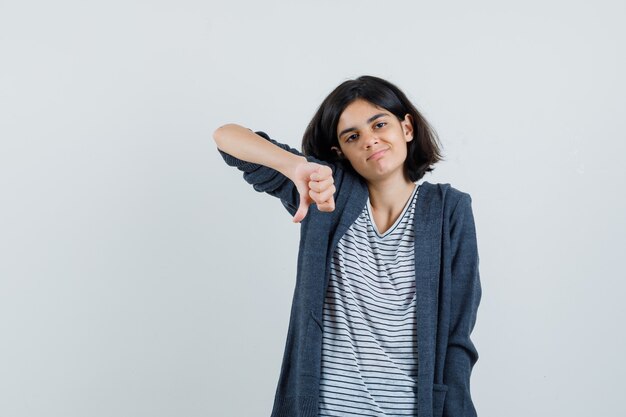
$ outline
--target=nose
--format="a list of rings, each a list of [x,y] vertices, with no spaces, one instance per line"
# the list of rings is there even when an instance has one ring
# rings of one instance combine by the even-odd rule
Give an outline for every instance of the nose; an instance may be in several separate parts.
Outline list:
[[[365,145],[366,149],[370,149],[373,145],[378,143],[378,139],[374,133],[375,132],[367,132],[365,135],[363,142]]]

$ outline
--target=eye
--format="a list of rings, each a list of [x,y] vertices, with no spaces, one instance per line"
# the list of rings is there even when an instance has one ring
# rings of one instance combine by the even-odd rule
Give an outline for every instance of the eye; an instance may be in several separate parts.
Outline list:
[[[375,128],[380,128],[384,127],[387,123],[385,122],[379,122],[375,124]]]
[[[353,133],[345,138],[345,142],[350,142],[357,139],[358,135],[355,133]]]

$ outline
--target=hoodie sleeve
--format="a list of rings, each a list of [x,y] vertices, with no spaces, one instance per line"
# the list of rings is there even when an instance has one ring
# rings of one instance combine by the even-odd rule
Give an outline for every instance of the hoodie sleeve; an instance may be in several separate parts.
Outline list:
[[[444,383],[449,387],[444,406],[444,417],[476,417],[476,411],[471,398],[470,389],[470,378],[472,369],[478,358],[478,353],[470,337],[476,321],[478,308],[481,297],[481,287],[478,267],[479,263],[475,226],[471,204],[471,198],[468,194],[464,193],[453,212],[450,227],[452,255],[452,284],[450,332],[449,336],[444,369]]]
[[[295,215],[299,205],[299,194],[293,182],[283,174],[278,171],[260,164],[253,163],[242,160],[218,149],[225,162],[230,166],[234,167],[242,171],[244,180],[251,184],[256,191],[260,192],[264,192],[275,197],[279,198],[283,205],[292,216]],[[300,156],[304,156],[301,152],[285,144],[280,143],[272,139],[265,132],[257,131],[255,133],[272,143],[292,153]],[[307,160],[324,164],[327,164],[307,156]]]

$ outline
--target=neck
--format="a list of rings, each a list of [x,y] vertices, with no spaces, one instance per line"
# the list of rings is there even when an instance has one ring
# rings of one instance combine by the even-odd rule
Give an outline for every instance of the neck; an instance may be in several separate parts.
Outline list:
[[[390,215],[394,215],[398,213],[403,209],[415,186],[416,185],[403,175],[399,177],[385,179],[375,182],[368,182],[368,188],[371,208],[380,213],[387,213]]]

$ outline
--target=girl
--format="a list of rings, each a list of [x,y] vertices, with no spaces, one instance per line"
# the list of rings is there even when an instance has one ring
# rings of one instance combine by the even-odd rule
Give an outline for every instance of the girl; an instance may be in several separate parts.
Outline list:
[[[365,76],[342,83],[324,100],[304,134],[301,152],[275,141],[263,132],[256,133],[232,123],[215,130],[214,139],[227,164],[237,167],[256,190],[278,197],[296,222],[302,223],[296,282],[284,355],[271,417],[370,416],[468,417],[477,415],[470,396],[470,373],[479,356],[470,338],[481,296],[476,236],[470,196],[445,184],[416,183],[442,158],[435,133],[398,87],[378,77]]]

